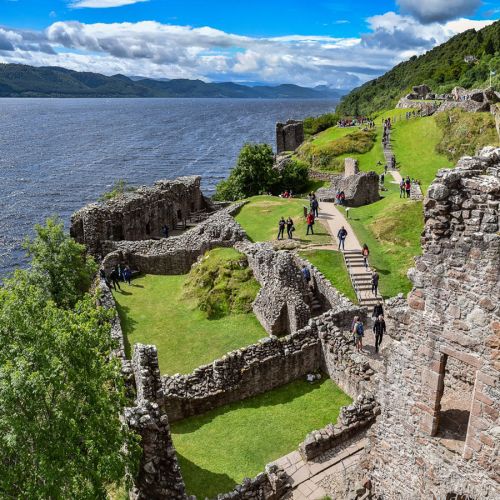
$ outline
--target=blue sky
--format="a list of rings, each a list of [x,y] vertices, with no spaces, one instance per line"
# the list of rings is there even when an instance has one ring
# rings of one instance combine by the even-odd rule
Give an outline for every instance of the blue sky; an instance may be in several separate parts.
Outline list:
[[[259,81],[273,83],[288,82],[311,86],[321,84],[342,88],[351,87],[384,72],[398,62],[414,54],[420,54],[464,29],[481,27],[499,18],[500,1],[462,0],[360,0],[354,1],[316,0],[217,0],[0,0],[0,62],[14,62],[38,65],[59,65],[78,70],[172,78],[181,77],[223,81]]]

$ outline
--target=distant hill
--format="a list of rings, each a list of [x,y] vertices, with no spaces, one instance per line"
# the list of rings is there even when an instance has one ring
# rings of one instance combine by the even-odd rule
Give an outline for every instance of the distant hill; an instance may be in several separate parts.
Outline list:
[[[286,84],[275,86],[260,86],[252,87],[231,83],[206,83],[200,80],[179,79],[165,80],[167,79],[156,80],[147,78],[129,77],[122,75],[106,76],[95,73],[74,71],[59,67],[38,67],[16,64],[0,64],[0,97],[142,97],[237,98],[258,98],[275,99],[279,98],[318,99],[335,99],[343,95],[341,91],[326,88],[315,89]]]
[[[468,88],[487,86],[489,78],[490,64],[500,76],[500,20],[478,31],[472,29],[457,35],[441,45],[418,57],[414,56],[409,60],[398,65],[382,76],[366,83],[352,91],[344,97],[336,110],[345,115],[368,115],[373,112],[394,107],[400,97],[409,92],[413,86],[425,83],[436,93],[448,93],[456,84]]]

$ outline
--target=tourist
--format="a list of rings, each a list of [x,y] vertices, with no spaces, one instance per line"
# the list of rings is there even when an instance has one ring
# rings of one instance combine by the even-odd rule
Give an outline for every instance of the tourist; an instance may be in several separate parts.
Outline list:
[[[366,243],[365,244],[364,242],[363,247],[361,252],[363,257],[365,268],[367,271],[368,269],[368,263],[369,249]]]
[[[169,234],[169,227],[166,223],[162,228],[162,233],[164,238],[168,238]]]
[[[112,285],[105,272],[104,269],[101,268],[99,272],[100,276],[100,278],[104,280],[106,285],[109,288],[111,288]]]
[[[309,284],[311,277],[310,271],[305,264],[302,267],[301,274],[302,272],[303,277],[307,284]]]
[[[362,322],[358,316],[357,319],[354,324],[352,332],[354,337],[356,349],[357,349],[357,352],[363,352],[363,348],[362,341],[364,334],[364,327]]]
[[[380,176],[380,184],[383,185],[384,185],[384,183],[385,177],[383,173]]]
[[[120,285],[119,283],[120,279],[118,271],[118,266],[115,266],[115,267],[111,272],[109,276],[109,278],[111,282],[114,289],[115,291],[118,286],[119,291],[120,289],[121,291]]]
[[[406,198],[410,198],[411,188],[411,184],[409,176],[407,176],[405,183]]]
[[[399,185],[400,189],[400,198],[404,198],[405,196],[405,184],[404,180],[401,180]]]
[[[344,191],[341,191],[339,195],[340,205],[345,205],[345,195]]]
[[[372,275],[372,281],[371,279],[372,288],[372,292],[376,297],[378,293],[379,276],[377,272],[375,270]]]
[[[373,327],[373,331],[375,335],[375,352],[378,353],[379,348],[382,342],[384,333],[386,333],[386,326],[385,321],[383,315],[379,315],[375,321]]]
[[[319,211],[319,203],[315,196],[311,203],[311,207],[314,218],[319,216],[318,209]]]
[[[335,202],[336,204],[340,204],[340,195],[341,191],[337,189],[335,197]]]
[[[377,317],[384,314],[384,312],[383,307],[381,301],[379,300],[376,305],[375,305],[373,310],[372,317],[374,319],[379,318]]]
[[[306,235],[308,235],[311,233],[313,236],[314,234],[313,228],[315,217],[313,211],[310,211],[306,218],[307,226],[307,230]]]
[[[339,251],[342,247],[342,250],[345,250],[345,240],[348,234],[344,226],[342,226],[337,235],[339,242],[338,250],[339,248]]]
[[[283,239],[284,235],[284,231],[286,223],[284,217],[280,217],[282,218],[279,221],[279,230],[277,240]]]
[[[124,280],[130,285],[131,285],[131,280],[132,274],[131,270],[129,266],[125,266],[124,270],[123,271]]]
[[[293,231],[295,231],[294,223],[290,216],[289,218],[288,216],[286,223],[288,237],[289,239],[293,239]]]

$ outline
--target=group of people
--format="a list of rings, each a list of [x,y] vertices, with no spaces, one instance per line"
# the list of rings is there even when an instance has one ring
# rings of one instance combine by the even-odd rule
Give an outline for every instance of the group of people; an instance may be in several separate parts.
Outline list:
[[[372,128],[375,127],[375,123],[369,118],[359,116],[361,117],[348,118],[344,118],[338,121],[337,126],[341,128],[359,126],[363,125],[368,128]]]
[[[293,220],[289,216],[285,221],[285,217],[281,217],[278,223],[278,235],[277,239],[280,240],[280,239],[284,239],[284,232],[286,227],[288,238],[289,239],[293,239],[293,233],[295,230],[295,228]]]
[[[401,180],[400,185],[400,198],[410,198],[411,192],[411,182],[409,176],[405,177],[407,178]]]
[[[377,354],[382,343],[383,336],[386,332],[386,326],[383,314],[384,314],[382,303],[379,301],[374,307],[372,315],[373,321],[373,332],[375,336],[375,352]],[[357,352],[364,352],[363,349],[364,325],[359,316],[355,316],[352,324],[351,331]]]
[[[335,199],[335,203],[339,205],[344,206],[345,204],[345,192],[342,190],[337,190],[336,192]]]
[[[286,190],[278,196],[281,198],[283,198],[288,199],[293,197],[292,194],[292,190]]]
[[[120,282],[125,282],[131,285],[132,271],[128,265],[117,264],[107,276],[104,269],[100,269],[100,277],[105,280],[106,283],[109,288],[117,289],[121,290]]]

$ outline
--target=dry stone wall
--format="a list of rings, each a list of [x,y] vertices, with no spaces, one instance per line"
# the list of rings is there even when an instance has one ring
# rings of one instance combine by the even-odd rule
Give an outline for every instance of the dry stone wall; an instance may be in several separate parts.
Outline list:
[[[217,247],[232,247],[237,242],[246,238],[246,233],[232,216],[240,205],[234,205],[216,212],[203,222],[193,228],[178,236],[157,240],[106,242],[103,246],[107,254],[102,265],[107,271],[120,262],[126,262],[134,269],[140,270],[142,273],[163,275],[184,274],[188,272],[195,261],[207,251]]]
[[[352,358],[353,348],[345,337],[342,342],[335,342],[326,337],[322,341],[319,336],[331,331],[339,331],[336,325],[350,324],[354,316],[361,314],[361,309],[354,307],[335,313],[330,311],[319,317],[312,319],[305,328],[282,338],[270,337],[250,346],[234,351],[208,365],[201,366],[189,375],[166,376],[162,377],[165,409],[172,421],[199,414],[235,401],[242,400],[270,390],[293,381],[327,366],[332,366],[334,357],[343,362],[331,373],[335,374],[333,380],[341,386],[363,387],[361,382],[367,375],[364,360]],[[328,361],[324,361],[323,349],[328,349]],[[342,352],[333,353],[337,346]]]
[[[166,223],[172,230],[177,223],[187,220],[191,213],[203,210],[213,210],[212,204],[203,195],[200,189],[201,176],[191,176],[189,177],[180,177],[174,180],[164,180],[158,181],[151,187],[141,187],[133,192],[129,192],[103,203],[95,203],[88,205],[72,215],[70,232],[74,239],[80,243],[85,244],[89,252],[95,256],[104,255],[102,245],[107,240],[117,241],[128,240],[135,241],[148,239],[162,236],[162,228]]]
[[[486,148],[478,157],[461,159],[454,170],[441,170],[428,191],[425,201],[425,228],[422,239],[423,255],[416,259],[416,266],[409,274],[414,286],[406,301],[400,297],[386,303],[386,319],[389,331],[397,331],[400,340],[394,341],[389,349],[386,372],[381,381],[377,396],[382,413],[375,426],[370,455],[372,463],[372,476],[376,490],[386,498],[445,498],[452,493],[479,499],[500,497],[499,445],[500,441],[500,251],[499,216],[500,192],[500,149]],[[467,431],[453,442],[442,438],[450,415],[468,415]],[[450,401],[450,388],[458,393],[457,388],[464,391],[454,402],[458,409],[464,400],[471,399],[467,410],[453,410],[453,393]],[[451,412],[441,410],[446,398]],[[457,382],[457,371],[466,381]]]

